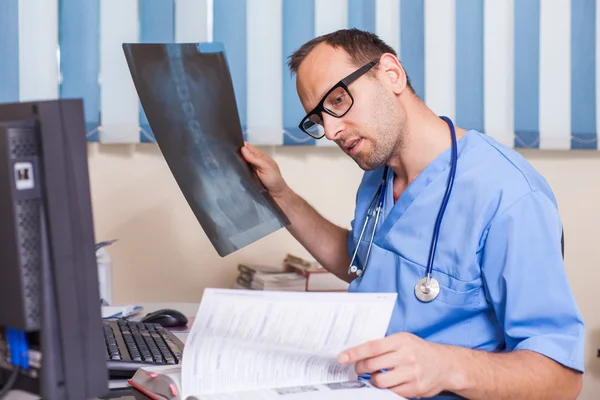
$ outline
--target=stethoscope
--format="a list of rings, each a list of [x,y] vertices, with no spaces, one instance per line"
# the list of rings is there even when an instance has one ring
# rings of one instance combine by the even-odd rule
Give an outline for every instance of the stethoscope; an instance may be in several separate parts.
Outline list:
[[[438,295],[440,291],[439,281],[435,278],[431,276],[441,223],[448,201],[452,188],[456,172],[457,158],[457,145],[455,129],[453,123],[449,118],[442,116],[441,118],[447,123],[450,129],[452,142],[451,155],[451,168],[444,197],[439,210],[434,229],[431,243],[426,273],[424,277],[419,280],[415,286],[415,294],[418,299],[423,302],[429,302],[435,299]],[[366,268],[374,237],[384,202],[389,168],[386,164],[380,184],[369,206],[357,244],[353,253],[348,271],[348,274],[357,274],[357,276],[361,276]],[[369,221],[373,216],[375,219],[373,229],[371,233],[363,267],[360,269],[355,264],[356,257],[364,234]]]

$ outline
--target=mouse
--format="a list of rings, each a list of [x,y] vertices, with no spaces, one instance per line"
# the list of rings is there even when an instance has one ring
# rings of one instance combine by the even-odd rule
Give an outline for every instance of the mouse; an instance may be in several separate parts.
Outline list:
[[[156,311],[149,313],[141,319],[141,322],[146,323],[156,323],[164,327],[176,327],[185,326],[188,322],[187,317],[179,311],[171,309],[161,309]]]

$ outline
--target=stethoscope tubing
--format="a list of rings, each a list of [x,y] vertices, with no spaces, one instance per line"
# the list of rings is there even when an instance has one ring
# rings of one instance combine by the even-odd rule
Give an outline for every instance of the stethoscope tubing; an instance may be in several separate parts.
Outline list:
[[[434,229],[434,233],[432,238],[427,266],[426,275],[428,279],[430,278],[433,266],[434,260],[440,229],[441,223],[452,189],[454,181],[457,164],[457,145],[455,129],[453,123],[448,117],[442,116],[441,118],[449,125],[451,132],[452,147],[451,156],[451,168],[445,194],[439,210]]]
[[[358,269],[354,264],[365,230],[371,217],[375,214],[374,228],[371,234],[364,263],[366,267],[371,250],[376,229],[383,206],[384,202],[388,171],[389,167],[385,165],[382,181],[376,193],[367,210],[365,221],[358,239],[358,243],[352,256],[348,272],[349,274],[357,272],[360,275],[363,271]]]
[[[382,180],[378,189],[368,208],[363,226],[351,260],[348,272],[350,274],[356,272],[360,277],[366,268],[377,227],[381,211],[384,203],[389,167],[386,165],[383,173]],[[448,117],[443,116],[439,117],[444,120],[450,128],[452,145],[451,148],[451,167],[444,197],[439,209],[432,237],[427,265],[425,281],[425,285],[429,290],[429,287],[434,260],[441,224],[448,202],[453,186],[457,165],[457,142],[455,128],[453,123]],[[358,269],[354,264],[363,236],[369,221],[373,214],[375,210],[375,218],[374,225],[369,242],[364,264],[362,269]]]

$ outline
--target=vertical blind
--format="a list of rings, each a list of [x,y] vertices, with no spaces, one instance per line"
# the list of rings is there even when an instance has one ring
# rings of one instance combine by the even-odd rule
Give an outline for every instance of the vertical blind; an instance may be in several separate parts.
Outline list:
[[[548,149],[598,149],[598,129],[600,115],[600,0],[218,0],[1,0],[0,5],[0,102],[6,102],[75,97],[83,97],[88,140],[109,143],[153,142],[154,138],[134,88],[121,47],[123,42],[222,42],[225,46],[245,136],[250,143],[269,145],[333,145],[325,139],[315,141],[298,130],[297,126],[304,113],[296,92],[294,78],[287,69],[287,57],[303,43],[316,36],[342,28],[354,27],[375,32],[397,51],[418,95],[437,113],[451,118],[461,127],[480,130],[510,147]]]

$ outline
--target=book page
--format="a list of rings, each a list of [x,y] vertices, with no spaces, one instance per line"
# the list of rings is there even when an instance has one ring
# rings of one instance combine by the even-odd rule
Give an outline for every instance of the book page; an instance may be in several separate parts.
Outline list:
[[[356,379],[353,365],[343,366],[337,362],[338,354],[349,347],[383,337],[387,330],[397,295],[396,293],[319,293],[262,291],[223,289],[206,289],[192,329],[187,340],[182,363],[182,389],[186,395],[228,392],[348,381]]]
[[[203,395],[196,397],[199,400],[337,400],[341,399],[348,400],[406,400],[406,399],[388,390],[384,390],[373,387],[370,383],[363,381],[352,381],[346,382],[317,385],[305,385],[301,386],[240,392]]]

